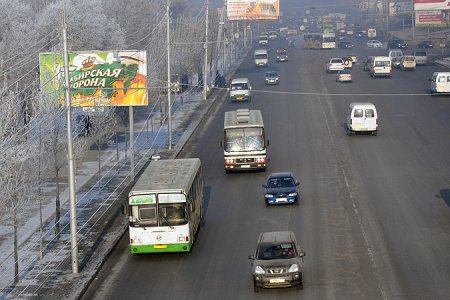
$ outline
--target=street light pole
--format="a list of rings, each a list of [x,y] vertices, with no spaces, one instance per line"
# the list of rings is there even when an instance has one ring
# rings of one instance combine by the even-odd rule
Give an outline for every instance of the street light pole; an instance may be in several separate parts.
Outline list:
[[[170,0],[167,0],[166,14],[167,22],[167,35],[166,39],[167,39],[166,43],[167,49],[167,83],[168,115],[168,150],[172,150],[172,129],[171,108],[171,83],[170,52]]]
[[[205,39],[204,50],[205,48],[204,57],[204,63],[203,82],[203,100],[207,100],[207,82],[208,58],[208,38],[209,8],[209,0],[206,0],[206,5],[205,26]]]

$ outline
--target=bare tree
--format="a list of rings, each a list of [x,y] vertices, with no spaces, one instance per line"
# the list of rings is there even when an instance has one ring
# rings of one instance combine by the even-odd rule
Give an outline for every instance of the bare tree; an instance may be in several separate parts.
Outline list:
[[[14,282],[18,281],[19,268],[18,241],[18,230],[20,223],[20,214],[28,200],[34,186],[33,171],[34,167],[30,167],[34,160],[32,156],[35,146],[27,136],[26,127],[20,115],[20,102],[17,95],[8,91],[2,98],[2,112],[7,112],[2,115],[0,126],[0,131],[3,136],[3,145],[0,155],[0,188],[2,191],[2,196],[0,202],[5,219],[3,221],[7,224],[13,226],[14,267],[15,275]]]

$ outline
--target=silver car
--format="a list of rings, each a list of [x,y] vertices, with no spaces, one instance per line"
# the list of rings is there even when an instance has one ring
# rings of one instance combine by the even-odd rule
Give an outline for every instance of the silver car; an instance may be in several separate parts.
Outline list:
[[[275,71],[267,71],[265,74],[265,84],[268,85],[278,85],[279,83],[279,76],[277,72]]]
[[[303,289],[303,258],[306,252],[302,252],[292,231],[281,231],[277,232],[264,232],[260,234],[255,254],[250,256],[254,286],[254,291],[258,292],[263,288],[270,288],[287,287],[296,286],[299,290]]]
[[[375,40],[369,40],[366,44],[368,48],[381,48],[383,47],[383,43],[379,42],[381,41]]]

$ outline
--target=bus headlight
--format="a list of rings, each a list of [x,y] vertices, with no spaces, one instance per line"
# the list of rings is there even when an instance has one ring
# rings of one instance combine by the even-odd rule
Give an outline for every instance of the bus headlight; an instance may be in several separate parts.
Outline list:
[[[245,93],[244,96],[247,97],[250,95],[247,93]]]
[[[265,158],[263,157],[258,157],[254,160],[258,163],[260,163],[265,162]]]
[[[297,192],[293,192],[295,193],[289,193],[289,196],[293,197],[297,196]]]
[[[130,238],[130,244],[141,245],[142,243],[141,239],[137,238]]]
[[[226,160],[225,158],[225,163],[228,164],[234,164],[235,162],[235,160],[233,159],[227,158]]]
[[[185,242],[186,241],[186,237],[182,236],[179,236],[178,239],[179,242]]]
[[[273,198],[273,195],[271,194],[267,194],[266,193],[265,198]]]

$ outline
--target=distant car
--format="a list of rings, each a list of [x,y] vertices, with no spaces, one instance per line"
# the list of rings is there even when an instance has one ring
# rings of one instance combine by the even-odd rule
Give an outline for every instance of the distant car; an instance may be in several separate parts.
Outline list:
[[[404,55],[401,60],[400,64],[400,68],[402,71],[407,70],[415,70],[416,68],[416,61],[414,56],[412,55]]]
[[[336,78],[336,82],[352,82],[352,75],[350,70],[346,69],[345,70],[339,71],[338,72]]]
[[[348,56],[343,56],[342,59],[344,63],[344,68],[347,69],[352,69],[353,65],[353,62],[352,57],[351,57],[347,55]]]
[[[298,290],[303,290],[303,258],[306,254],[301,249],[292,231],[281,231],[277,232],[262,232],[259,236],[256,249],[254,254],[248,257],[251,261],[252,274],[254,285],[254,292],[258,292],[263,288],[289,287],[296,286]]]
[[[351,42],[347,41],[340,41],[338,44],[338,48],[345,49],[352,49],[354,46]]]
[[[344,70],[345,66],[344,65],[344,61],[341,59],[343,58],[331,58],[329,62],[326,65],[326,72],[329,73],[335,71],[337,71]]]
[[[273,31],[272,31],[268,33],[268,38],[271,40],[275,40],[279,37],[278,36],[277,32]]]
[[[356,63],[358,62],[358,58],[357,55],[352,53],[352,54],[345,55],[351,58],[352,62],[352,63]]]
[[[383,43],[377,40],[369,40],[366,44],[368,48],[381,48],[383,47]]]
[[[375,56],[370,56],[365,60],[364,65],[363,67],[364,71],[370,71],[371,69],[371,65],[372,67]]]
[[[265,74],[265,84],[268,85],[278,85],[279,83],[279,76],[277,72],[275,71],[267,71]]]
[[[258,42],[259,46],[268,45],[269,43],[269,39],[268,35],[260,35],[259,40]]]
[[[284,62],[288,61],[288,53],[286,49],[282,48],[277,48],[276,53],[276,61],[279,62]]]
[[[429,40],[424,40],[426,41],[422,41],[418,44],[418,48],[424,48],[422,49],[430,48],[434,48],[434,46],[433,42]]]
[[[396,69],[400,68],[400,64],[401,64],[402,57],[395,57],[391,59],[391,66],[392,68],[396,68]]]
[[[346,34],[349,35],[353,35],[354,34],[354,30],[350,29],[348,30],[347,30]]]
[[[408,45],[407,44],[404,40],[396,38],[394,38],[389,40],[387,45],[389,49],[396,49],[394,48],[402,49],[406,49]]]
[[[283,204],[294,204],[298,205],[299,195],[298,197],[299,192],[298,189],[299,183],[294,177],[292,173],[288,172],[279,172],[270,174],[267,180],[266,184],[262,185],[265,189],[264,197],[266,206],[272,205]]]

